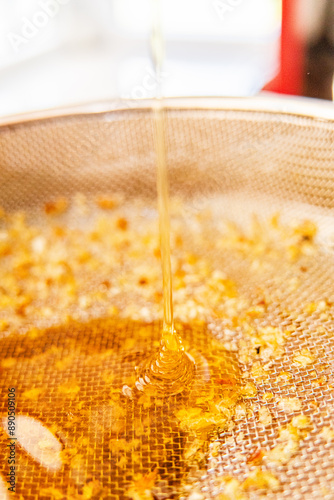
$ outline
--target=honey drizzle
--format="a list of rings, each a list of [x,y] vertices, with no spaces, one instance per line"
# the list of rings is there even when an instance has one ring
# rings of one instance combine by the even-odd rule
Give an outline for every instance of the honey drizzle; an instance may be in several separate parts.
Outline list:
[[[150,391],[162,395],[176,394],[183,391],[189,385],[193,378],[195,369],[194,364],[185,353],[181,338],[174,329],[173,312],[172,279],[170,248],[170,226],[168,176],[166,156],[166,140],[165,113],[162,96],[161,85],[161,73],[164,57],[164,46],[161,22],[161,0],[152,0],[153,25],[151,47],[158,85],[156,98],[153,105],[154,121],[154,132],[157,167],[157,184],[159,219],[160,243],[163,283],[163,327],[159,351],[146,361],[140,370],[140,375],[136,384],[137,389]]]
[[[153,105],[155,141],[157,169],[157,184],[159,219],[160,243],[163,283],[163,335],[167,334],[171,339],[174,335],[173,308],[172,280],[170,246],[170,227],[169,204],[169,193],[166,154],[165,127],[165,113],[163,103],[161,87],[161,75],[164,56],[164,46],[161,25],[161,4],[159,0],[152,0],[153,24],[151,47],[152,53],[158,85],[156,98]]]

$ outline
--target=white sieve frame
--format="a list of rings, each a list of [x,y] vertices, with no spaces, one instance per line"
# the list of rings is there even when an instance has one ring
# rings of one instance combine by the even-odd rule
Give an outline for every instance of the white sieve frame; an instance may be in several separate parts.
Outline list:
[[[334,121],[334,102],[304,97],[284,96],[268,93],[263,93],[254,97],[177,97],[164,99],[164,105],[166,109],[217,110],[246,111],[264,112],[291,115],[312,118],[323,121]],[[10,125],[73,115],[80,115],[101,114],[116,111],[131,110],[146,110],[152,108],[155,99],[132,100],[114,99],[109,101],[99,101],[89,102],[78,105],[46,109],[41,111],[37,111],[0,117],[0,126]]]

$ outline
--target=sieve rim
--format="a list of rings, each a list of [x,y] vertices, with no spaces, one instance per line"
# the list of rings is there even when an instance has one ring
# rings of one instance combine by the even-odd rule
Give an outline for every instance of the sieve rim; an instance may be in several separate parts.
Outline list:
[[[247,97],[176,97],[164,99],[165,108],[172,111],[180,110],[189,111],[199,110],[218,111],[261,112],[264,113],[309,118],[319,121],[334,122],[334,102],[304,97],[273,95],[269,93],[264,93],[257,96]],[[23,123],[44,121],[84,115],[90,116],[108,114],[108,113],[130,111],[136,112],[151,111],[155,99],[113,99],[108,101],[93,101],[81,104],[34,111],[0,117],[0,127],[23,124]]]

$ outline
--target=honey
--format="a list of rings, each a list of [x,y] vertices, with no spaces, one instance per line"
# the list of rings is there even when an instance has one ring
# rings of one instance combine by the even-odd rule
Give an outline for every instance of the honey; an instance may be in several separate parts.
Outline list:
[[[304,413],[304,401],[294,389],[297,375],[303,370],[309,370],[311,406],[316,411],[321,401],[314,383],[329,375],[327,368],[313,348],[305,347],[284,353],[299,326],[299,318],[307,314],[332,319],[331,299],[306,293],[284,326],[277,323],[290,305],[290,295],[297,292],[286,287],[286,274],[294,272],[303,290],[305,272],[299,269],[303,265],[311,272],[319,272],[327,284],[328,255],[322,256],[314,241],[303,238],[305,224],[286,226],[275,220],[256,224],[248,233],[234,225],[217,226],[214,240],[208,241],[202,228],[217,222],[211,214],[195,216],[184,202],[172,199],[171,208],[174,229],[172,233],[175,328],[192,367],[196,366],[191,383],[182,384],[183,390],[166,398],[157,383],[147,382],[143,392],[136,389],[141,367],[147,366],[148,353],[161,352],[161,281],[158,230],[159,219],[154,203],[104,195],[90,199],[81,196],[69,201],[66,212],[38,210],[34,212],[6,214],[1,224],[0,352],[1,394],[5,394],[8,387],[15,387],[17,398],[17,420],[24,416],[25,431],[31,438],[17,442],[17,494],[24,496],[28,490],[32,499],[130,498],[134,499],[187,497],[191,488],[200,497],[199,478],[206,474],[208,464],[214,469],[225,460],[224,445],[232,455],[243,445],[246,451],[245,463],[258,469],[236,473],[238,478],[220,476],[215,478],[215,487],[223,493],[232,490],[247,498],[248,491],[258,488],[277,489],[276,469],[297,455],[312,428]],[[269,445],[256,442],[249,446],[247,430],[251,424],[271,436]],[[6,427],[4,418],[1,422],[1,463],[6,464]],[[273,279],[281,301],[279,315],[271,283]],[[1,398],[1,413],[6,414],[6,400]],[[215,251],[213,260],[208,250],[208,246]],[[281,269],[280,282],[277,277],[277,266]],[[173,340],[167,347],[173,352]],[[212,214],[218,200],[213,200]],[[297,249],[292,258],[291,246]],[[307,309],[310,303],[318,306]]]
[[[134,367],[140,358],[158,341],[161,334],[161,323],[157,322],[150,324],[113,318],[92,320],[86,323],[71,321],[66,325],[41,330],[32,339],[28,334],[14,340],[10,337],[1,341],[1,351],[16,359],[15,365],[2,363],[2,387],[14,386],[20,398],[17,416],[30,416],[25,428],[31,436],[23,449],[18,449],[17,493],[23,495],[29,489],[33,498],[57,498],[61,496],[72,499],[88,498],[82,495],[89,484],[103,498],[125,498],[126,492],[137,492],[137,499],[142,487],[151,476],[151,491],[182,493],[184,482],[188,480],[190,464],[197,468],[209,446],[211,435],[230,426],[235,407],[241,396],[242,386],[235,356],[221,348],[201,323],[193,327],[176,324],[198,368],[191,389],[171,398],[150,397],[145,391],[139,398],[129,398],[124,392],[124,386],[133,387],[136,379]],[[1,458],[5,458],[5,446],[1,446]],[[135,341],[129,346],[129,336]],[[38,470],[38,485],[35,479]]]
[[[194,361],[185,353],[181,337],[174,329],[173,310],[172,277],[170,247],[170,230],[169,207],[168,177],[165,139],[166,129],[166,123],[161,90],[161,73],[164,56],[164,48],[160,14],[161,5],[160,0],[152,0],[153,20],[153,29],[151,46],[158,84],[158,91],[154,106],[154,124],[157,165],[157,183],[159,218],[160,246],[162,267],[163,287],[163,327],[159,351],[138,367],[138,378],[136,382],[136,388],[141,391],[146,390],[159,396],[166,396],[182,392],[192,381],[195,370]]]
[[[323,321],[333,320],[332,302],[321,296],[310,297],[304,275],[312,271],[321,280],[328,266],[315,245],[316,226],[308,220],[293,226],[282,226],[277,215],[264,223],[255,218],[248,233],[228,221],[223,228],[214,215],[219,200],[212,200],[211,206],[196,215],[186,203],[173,199],[172,207],[174,235],[170,233],[165,114],[160,88],[153,108],[157,166],[158,217],[137,216],[157,207],[138,199],[125,202],[121,195],[101,194],[94,199],[78,194],[72,201],[61,197],[30,213],[2,214],[0,234],[0,349],[1,395],[11,386],[17,392],[17,422],[21,429],[17,434],[17,498],[36,500],[124,499],[143,500],[190,498],[205,500],[210,488],[214,498],[246,498],[255,491],[280,491],[281,468],[298,454],[313,428],[312,416],[303,414],[304,401],[296,395],[294,371],[313,369],[309,407],[316,411],[322,397],[314,392],[326,382],[327,366],[319,364],[315,352],[304,347],[285,358],[285,346],[300,326],[299,318],[313,314]],[[154,25],[152,45],[158,80],[164,60],[158,1],[154,0]],[[0,463],[7,464],[6,417],[1,420]],[[291,295],[304,288],[304,299],[290,311]],[[326,425],[318,437],[327,443],[333,439],[333,429]],[[4,479],[7,471],[5,466],[0,477],[0,495],[7,500]],[[1,400],[1,414],[6,415],[5,399]],[[172,273],[170,237],[174,242]],[[206,226],[211,228],[211,240],[205,237]],[[163,301],[163,323],[159,318]],[[161,288],[160,263],[164,280]]]

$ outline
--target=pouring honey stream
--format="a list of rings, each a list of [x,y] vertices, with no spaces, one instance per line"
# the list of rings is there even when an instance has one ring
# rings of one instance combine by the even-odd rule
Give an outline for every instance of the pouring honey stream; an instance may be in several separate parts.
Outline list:
[[[154,135],[156,152],[157,172],[157,184],[159,219],[160,244],[163,284],[163,326],[159,351],[146,360],[138,369],[139,375],[136,384],[137,389],[159,394],[172,395],[182,392],[192,381],[195,371],[195,364],[185,352],[182,340],[174,328],[173,311],[172,276],[171,264],[170,237],[169,196],[166,150],[166,121],[161,86],[161,76],[164,57],[164,45],[161,18],[161,5],[160,0],[152,0],[153,27],[152,31],[151,48],[158,85],[153,109],[154,117]]]

